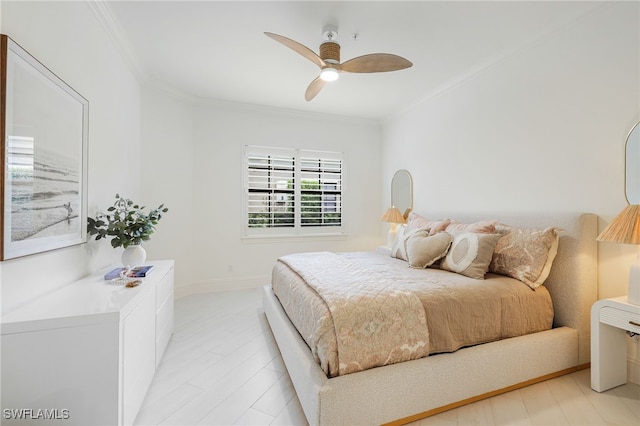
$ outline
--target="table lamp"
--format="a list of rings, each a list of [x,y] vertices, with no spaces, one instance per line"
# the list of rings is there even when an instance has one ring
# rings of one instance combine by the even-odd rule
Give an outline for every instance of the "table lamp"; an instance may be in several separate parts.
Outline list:
[[[617,215],[614,219],[603,231],[597,238],[598,241],[604,241],[638,245],[638,252],[636,262],[631,265],[630,269],[628,293],[628,302],[635,305],[640,305],[640,205],[636,204],[627,206],[621,213]]]
[[[394,206],[391,206],[385,213],[382,217],[380,221],[391,223],[388,235],[388,239],[387,244],[389,247],[393,246],[397,232],[397,224],[403,224],[407,222],[401,212]]]

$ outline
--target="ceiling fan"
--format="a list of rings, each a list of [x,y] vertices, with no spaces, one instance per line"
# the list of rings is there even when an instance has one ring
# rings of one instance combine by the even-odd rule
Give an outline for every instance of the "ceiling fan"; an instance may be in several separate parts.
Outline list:
[[[320,55],[317,54],[307,47],[289,38],[274,33],[266,32],[264,34],[286,46],[317,65],[321,70],[320,75],[310,83],[305,92],[305,101],[311,101],[320,91],[328,81],[335,81],[339,76],[339,72],[362,73],[374,73],[401,70],[413,66],[412,62],[398,55],[383,53],[377,53],[360,56],[340,64],[340,46],[335,40],[337,36],[337,31],[335,27],[328,26],[323,29],[324,42],[320,46]]]

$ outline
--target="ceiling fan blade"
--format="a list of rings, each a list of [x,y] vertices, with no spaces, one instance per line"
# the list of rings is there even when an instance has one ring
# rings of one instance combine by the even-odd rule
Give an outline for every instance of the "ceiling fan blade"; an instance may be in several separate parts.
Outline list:
[[[288,38],[280,35],[268,32],[264,32],[264,34],[273,39],[288,47],[309,60],[314,63],[321,68],[326,66],[326,63],[314,52],[310,49],[294,40]]]
[[[414,64],[406,59],[397,55],[382,53],[378,53],[374,54],[368,54],[351,59],[341,64],[339,68],[343,71],[354,73],[370,73],[394,71],[411,67]]]
[[[306,101],[310,101],[319,93],[321,89],[325,86],[326,82],[319,77],[318,77],[312,81],[307,88],[305,94],[305,99]]]

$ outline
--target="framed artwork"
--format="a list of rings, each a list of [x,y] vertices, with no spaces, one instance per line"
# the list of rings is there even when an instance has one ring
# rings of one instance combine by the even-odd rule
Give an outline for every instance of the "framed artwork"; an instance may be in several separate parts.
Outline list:
[[[86,242],[87,188],[88,101],[6,35],[0,35],[1,56],[0,61],[0,131],[3,140],[0,148],[2,181],[0,187],[1,214],[0,219],[0,261],[74,245]]]

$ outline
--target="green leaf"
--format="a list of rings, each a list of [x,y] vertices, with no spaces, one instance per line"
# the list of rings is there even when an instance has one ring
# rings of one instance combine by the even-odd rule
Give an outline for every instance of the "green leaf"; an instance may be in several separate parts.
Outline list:
[[[162,204],[156,209],[151,210],[146,214],[144,211],[145,207],[128,199],[116,194],[114,204],[107,209],[108,214],[97,213],[95,219],[87,217],[87,231],[89,235],[95,236],[96,240],[112,237],[111,244],[114,248],[123,246],[125,248],[134,244],[138,244],[142,241],[148,241],[153,233],[158,222],[162,217],[162,212],[166,212],[169,210]]]

